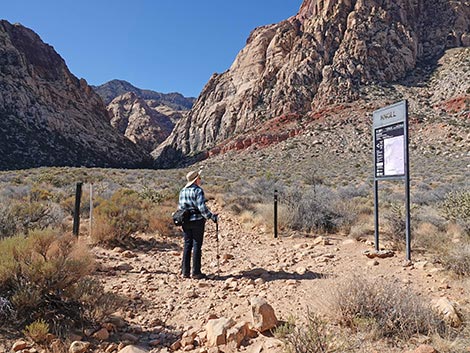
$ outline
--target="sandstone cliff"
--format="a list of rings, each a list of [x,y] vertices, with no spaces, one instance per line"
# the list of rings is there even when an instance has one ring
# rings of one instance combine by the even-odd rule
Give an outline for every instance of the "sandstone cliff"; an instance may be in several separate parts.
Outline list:
[[[174,127],[173,123],[169,117],[155,110],[151,109],[143,99],[139,98],[133,93],[129,92],[115,98],[107,107],[111,117],[111,125],[130,140],[150,153],[153,150],[163,141],[168,137]]]
[[[417,66],[437,60],[447,47],[470,46],[470,9],[468,1],[430,0],[305,0],[297,15],[280,23],[257,28],[250,34],[245,47],[237,56],[230,69],[222,74],[214,74],[206,85],[188,116],[177,124],[172,134],[153,154],[159,166],[172,166],[184,157],[200,154],[205,155],[209,149],[227,139],[257,128],[261,122],[277,117],[292,114],[303,115],[330,104],[355,101],[359,96],[361,87],[376,83],[392,82],[402,79]]]
[[[92,166],[115,167],[143,167],[149,165],[150,158],[146,153],[111,127],[108,115],[102,100],[87,84],[85,80],[76,78],[68,69],[64,61],[53,48],[42,41],[39,36],[29,29],[17,24],[13,25],[2,20],[0,26],[0,129],[2,138],[0,140],[0,169],[12,169],[42,166]]]

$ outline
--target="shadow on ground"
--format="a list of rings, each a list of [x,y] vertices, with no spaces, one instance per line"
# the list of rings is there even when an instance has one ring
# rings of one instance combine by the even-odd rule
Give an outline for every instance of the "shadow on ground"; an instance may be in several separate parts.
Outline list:
[[[210,279],[219,280],[225,280],[229,278],[247,278],[254,279],[261,278],[266,281],[287,280],[312,280],[324,278],[327,276],[325,274],[309,271],[301,274],[293,272],[279,271],[269,271],[262,268],[255,268],[255,269],[244,271],[239,274],[234,276],[226,275],[215,275]]]

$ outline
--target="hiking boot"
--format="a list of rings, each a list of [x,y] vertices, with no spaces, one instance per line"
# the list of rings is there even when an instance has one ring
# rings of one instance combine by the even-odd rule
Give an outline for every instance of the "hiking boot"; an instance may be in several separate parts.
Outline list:
[[[182,274],[182,278],[190,278],[190,275],[188,274]]]
[[[205,274],[201,273],[199,274],[194,274],[193,273],[192,278],[197,280],[202,279],[204,279],[208,277]]]

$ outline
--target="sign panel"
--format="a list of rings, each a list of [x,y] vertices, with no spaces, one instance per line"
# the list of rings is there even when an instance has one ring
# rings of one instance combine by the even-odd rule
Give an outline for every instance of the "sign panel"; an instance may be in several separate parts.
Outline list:
[[[405,124],[407,123],[406,114],[406,100],[373,112],[374,163],[375,178],[400,177],[405,176],[405,150],[406,146],[405,135]]]
[[[405,174],[404,157],[404,150],[405,146],[404,135],[404,122],[395,124],[379,128],[374,130],[375,138],[375,177],[392,176],[401,176]]]

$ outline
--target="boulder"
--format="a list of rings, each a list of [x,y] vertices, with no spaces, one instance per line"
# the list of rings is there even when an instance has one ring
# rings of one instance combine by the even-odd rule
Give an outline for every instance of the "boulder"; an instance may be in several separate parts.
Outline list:
[[[228,329],[226,336],[226,340],[228,345],[233,345],[237,348],[239,348],[244,339],[248,336],[249,330],[249,326],[247,322],[240,322]]]
[[[264,332],[273,328],[277,325],[278,321],[273,308],[269,305],[265,299],[258,297],[254,297],[250,299],[253,327],[254,329],[260,332]]]
[[[223,317],[219,319],[209,320],[206,325],[207,339],[207,345],[210,347],[215,347],[221,345],[226,344],[227,340],[227,332],[230,328],[234,326],[235,322],[229,318]]]
[[[453,327],[458,327],[462,325],[462,320],[456,309],[454,304],[448,299],[444,297],[438,299],[433,302],[433,307],[443,318],[447,323]]]

